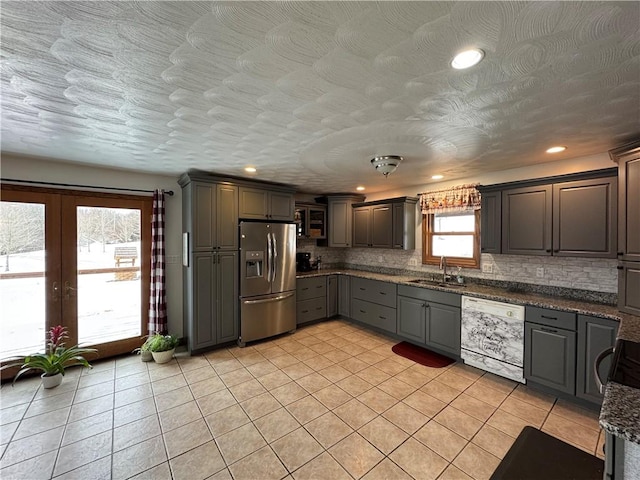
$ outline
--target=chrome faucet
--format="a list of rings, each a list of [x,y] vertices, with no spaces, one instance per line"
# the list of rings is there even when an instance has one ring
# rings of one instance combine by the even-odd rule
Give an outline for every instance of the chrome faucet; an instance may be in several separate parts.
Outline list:
[[[447,263],[446,258],[443,254],[440,259],[440,264],[439,268],[443,270],[443,283],[446,283],[447,281]]]

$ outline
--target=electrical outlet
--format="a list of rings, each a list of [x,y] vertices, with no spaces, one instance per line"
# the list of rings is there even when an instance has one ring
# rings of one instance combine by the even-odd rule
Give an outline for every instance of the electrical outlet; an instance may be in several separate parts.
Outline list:
[[[178,255],[166,255],[165,258],[166,264],[177,264],[178,262]]]
[[[379,257],[378,255],[378,261],[379,263],[383,263],[384,262],[384,258],[381,254]]]
[[[417,266],[417,259],[413,258],[409,259],[409,266]]]
[[[537,267],[536,270],[536,277],[541,278],[545,277],[544,276],[544,268],[542,267]]]
[[[487,263],[482,265],[482,273],[486,273],[490,274],[493,273],[493,266],[491,263]]]

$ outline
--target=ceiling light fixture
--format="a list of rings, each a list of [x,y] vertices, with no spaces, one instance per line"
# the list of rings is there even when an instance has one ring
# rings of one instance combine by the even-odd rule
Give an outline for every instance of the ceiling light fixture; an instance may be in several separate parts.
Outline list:
[[[365,189],[365,187],[363,186],[357,186],[356,189],[358,191],[364,191]]]
[[[245,167],[244,170],[248,173],[256,173],[257,169],[254,167]]]
[[[434,180],[439,180],[443,179],[443,175],[439,174],[437,174],[430,177]]]
[[[390,155],[386,156],[377,156],[372,159],[371,163],[377,171],[381,172],[385,177],[394,172],[399,164],[403,159],[403,157],[396,155]]]
[[[469,68],[479,63],[483,59],[484,55],[484,51],[478,48],[474,48],[460,52],[452,59],[451,66],[455,69],[464,69]]]
[[[548,148],[546,151],[546,153],[551,153],[549,154],[558,153],[566,150],[568,148],[565,146],[553,146],[555,147]]]

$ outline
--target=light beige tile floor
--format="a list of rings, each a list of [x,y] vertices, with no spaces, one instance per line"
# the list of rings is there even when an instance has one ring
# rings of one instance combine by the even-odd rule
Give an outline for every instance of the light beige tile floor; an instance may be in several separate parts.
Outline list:
[[[442,369],[424,367],[394,354],[390,349],[397,341],[337,319],[301,328],[296,332],[241,348],[226,348],[190,358],[185,352],[168,364],[142,363],[136,355],[98,362],[93,370],[71,369],[58,389],[43,390],[37,377],[1,386],[0,398],[0,478],[7,479],[213,479],[391,479],[395,478],[488,479],[523,427],[529,424],[601,458],[602,438],[595,412],[459,363]]]

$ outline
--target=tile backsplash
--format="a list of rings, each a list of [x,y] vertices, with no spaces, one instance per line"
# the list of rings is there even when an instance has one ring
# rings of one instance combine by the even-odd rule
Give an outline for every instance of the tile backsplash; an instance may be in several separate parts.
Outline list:
[[[477,269],[462,269],[462,276],[469,278],[522,283],[608,293],[617,293],[617,261],[613,259],[590,259],[584,258],[482,254],[481,265],[491,265],[491,274]],[[305,240],[298,240],[298,251],[310,251],[314,260],[320,255],[323,267],[347,267],[352,266],[362,268],[370,267],[378,269],[382,267],[410,271],[414,271],[418,274],[427,274],[441,272],[436,266],[421,265],[422,258],[420,249],[410,251],[366,248],[329,248],[316,246],[315,241]],[[458,270],[451,267],[452,274]]]

